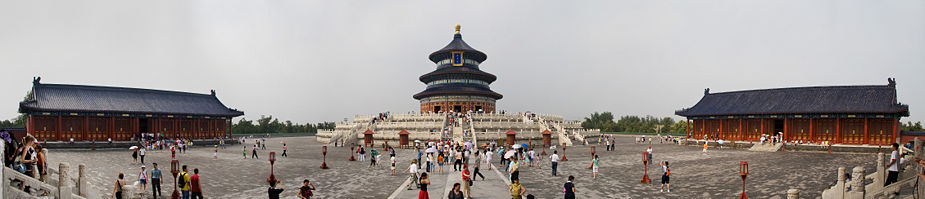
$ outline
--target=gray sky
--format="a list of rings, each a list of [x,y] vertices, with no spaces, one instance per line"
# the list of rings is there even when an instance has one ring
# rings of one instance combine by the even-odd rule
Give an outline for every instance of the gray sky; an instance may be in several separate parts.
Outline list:
[[[13,118],[33,76],[42,76],[43,82],[137,87],[207,93],[214,88],[225,105],[245,111],[248,120],[268,114],[298,122],[337,121],[358,114],[417,111],[420,104],[410,96],[426,87],[416,78],[436,68],[426,57],[452,40],[453,24],[462,24],[463,39],[489,56],[480,68],[499,77],[490,87],[505,96],[498,105],[501,110],[560,114],[576,120],[596,111],[611,111],[618,115],[674,116],[673,111],[694,105],[708,86],[713,92],[782,87],[828,85],[886,85],[888,77],[896,77],[900,103],[910,104],[911,120],[925,120],[925,95],[921,88],[925,81],[925,0],[819,0],[611,1],[450,1],[446,2],[342,1],[259,1],[237,0],[207,1],[7,1],[0,4],[0,65],[2,69],[0,119]]]

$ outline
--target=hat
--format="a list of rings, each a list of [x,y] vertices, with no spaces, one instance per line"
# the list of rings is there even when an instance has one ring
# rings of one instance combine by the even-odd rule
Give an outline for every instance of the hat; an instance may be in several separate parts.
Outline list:
[[[145,168],[147,166],[143,165],[142,164],[141,168]]]

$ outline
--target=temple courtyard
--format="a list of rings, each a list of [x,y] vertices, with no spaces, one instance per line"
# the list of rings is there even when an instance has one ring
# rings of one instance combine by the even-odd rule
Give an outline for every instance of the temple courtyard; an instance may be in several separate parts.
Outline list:
[[[659,193],[661,171],[655,164],[648,167],[652,184],[641,184],[643,169],[641,154],[649,145],[635,144],[630,136],[618,136],[616,151],[605,151],[603,145],[596,147],[601,166],[598,179],[591,178],[589,146],[568,147],[565,154],[569,161],[559,163],[559,176],[551,176],[548,157],[544,157],[542,168],[523,167],[520,178],[528,193],[540,198],[563,198],[562,187],[569,175],[576,176],[577,198],[736,198],[742,190],[742,180],[737,174],[739,161],[749,161],[750,169],[746,184],[747,194],[753,198],[785,198],[787,189],[800,189],[802,198],[818,198],[824,189],[835,183],[837,167],[865,166],[870,174],[875,164],[876,155],[868,153],[776,152],[755,152],[742,149],[712,149],[705,153],[701,152],[702,147],[652,143],[654,161],[669,161],[672,169],[671,193]],[[217,160],[213,159],[213,146],[197,146],[185,153],[177,153],[180,164],[189,165],[190,169],[199,168],[205,198],[265,198],[270,167],[267,157],[269,151],[278,152],[274,174],[284,182],[286,189],[283,193],[284,198],[297,198],[296,193],[303,179],[310,179],[317,189],[314,193],[317,198],[416,198],[417,190],[408,191],[401,186],[409,176],[403,173],[416,153],[412,150],[399,148],[396,175],[389,175],[388,153],[383,154],[381,166],[369,168],[369,162],[349,161],[349,148],[329,146],[327,158],[328,169],[319,169],[322,162],[321,145],[313,136],[267,138],[267,150],[259,150],[259,159],[251,159],[252,138],[243,145],[232,145],[220,150]],[[131,151],[127,149],[101,149],[95,150],[50,150],[47,161],[55,168],[59,162],[69,162],[74,174],[79,163],[87,165],[90,184],[105,198],[111,197],[113,184],[119,172],[125,173],[127,181],[136,181],[141,164],[132,162]],[[482,172],[487,180],[483,182],[480,177],[473,183],[473,198],[509,198],[501,173],[482,166]],[[445,174],[433,174],[429,193],[432,198],[442,198],[459,176],[450,166],[444,168]],[[159,164],[165,176],[169,176],[170,151],[149,151],[144,159],[149,170],[153,161]],[[163,195],[173,191],[172,180],[165,180]],[[288,144],[288,157],[280,157],[282,141]],[[499,168],[497,155],[492,163]],[[246,147],[247,159],[241,154]]]

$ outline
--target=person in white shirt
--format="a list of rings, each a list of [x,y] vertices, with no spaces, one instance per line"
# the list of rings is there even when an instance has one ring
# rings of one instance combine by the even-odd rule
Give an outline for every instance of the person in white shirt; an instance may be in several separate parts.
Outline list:
[[[411,176],[411,183],[408,184],[407,187],[408,190],[412,190],[412,187],[419,183],[417,183],[418,177],[417,178],[418,171],[417,160],[413,159],[411,162],[411,163],[408,168],[405,172],[410,174]]]
[[[891,154],[891,158],[890,163],[886,166],[888,166],[888,176],[884,185],[885,186],[889,185],[893,183],[897,182],[898,178],[899,170],[900,166],[904,161],[905,160],[901,157],[901,153],[899,151],[899,146],[897,143],[893,143],[892,146],[893,150]]]
[[[552,171],[552,175],[555,176],[557,175],[557,170],[558,162],[560,159],[558,155],[557,156],[557,151],[553,151],[553,153],[550,157]]]

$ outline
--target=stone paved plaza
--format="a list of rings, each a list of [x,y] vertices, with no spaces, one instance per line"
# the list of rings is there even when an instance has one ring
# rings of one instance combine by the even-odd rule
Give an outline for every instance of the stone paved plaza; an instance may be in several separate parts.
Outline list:
[[[748,195],[753,198],[783,198],[787,189],[794,188],[800,189],[804,198],[816,198],[827,187],[834,183],[837,167],[843,166],[849,169],[860,164],[872,171],[876,158],[874,154],[793,152],[755,152],[739,149],[712,149],[704,155],[700,147],[669,144],[653,144],[655,161],[670,161],[672,170],[672,193],[658,193],[660,170],[650,165],[651,184],[639,184],[642,174],[641,153],[648,145],[634,144],[632,137],[618,137],[617,151],[604,151],[603,146],[597,147],[601,165],[601,175],[592,181],[589,166],[589,146],[568,147],[566,155],[570,161],[560,163],[560,176],[551,176],[547,156],[542,169],[526,167],[521,172],[521,180],[529,193],[541,198],[562,198],[562,186],[568,175],[575,175],[578,198],[735,198],[741,191],[741,181],[737,173],[738,161],[748,161],[752,169],[747,182]],[[329,148],[328,164],[332,169],[323,170],[319,168],[321,161],[321,144],[310,137],[268,138],[268,150],[259,150],[260,160],[251,159],[249,146],[247,159],[242,159],[242,145],[234,145],[220,151],[218,160],[212,160],[212,147],[197,147],[184,154],[176,155],[181,163],[199,169],[205,196],[209,198],[265,198],[267,186],[265,181],[269,173],[268,151],[281,152],[281,140],[289,144],[289,157],[278,157],[275,174],[284,181],[287,189],[283,194],[287,198],[296,198],[296,190],[302,179],[310,179],[316,186],[315,195],[319,198],[387,198],[407,179],[407,175],[400,173],[407,167],[414,152],[410,150],[399,150],[397,175],[390,177],[387,161],[378,168],[368,168],[368,162],[348,162],[348,148]],[[104,197],[108,197],[118,172],[125,172],[127,180],[137,179],[140,164],[132,164],[130,150],[52,150],[48,157],[49,163],[69,162],[76,174],[77,164],[87,164],[92,187],[102,190]],[[503,198],[510,197],[494,184],[500,184],[500,177],[494,171],[482,169],[490,183],[475,182],[474,191],[482,198]],[[159,163],[165,174],[169,175],[169,151],[148,152],[146,160],[149,169],[151,161]],[[434,176],[435,181],[459,176],[446,166],[446,174]],[[444,189],[430,189],[431,198],[443,198]],[[173,189],[168,183],[163,192],[168,195]],[[402,192],[401,199],[409,194]],[[493,163],[498,166],[496,156]]]

